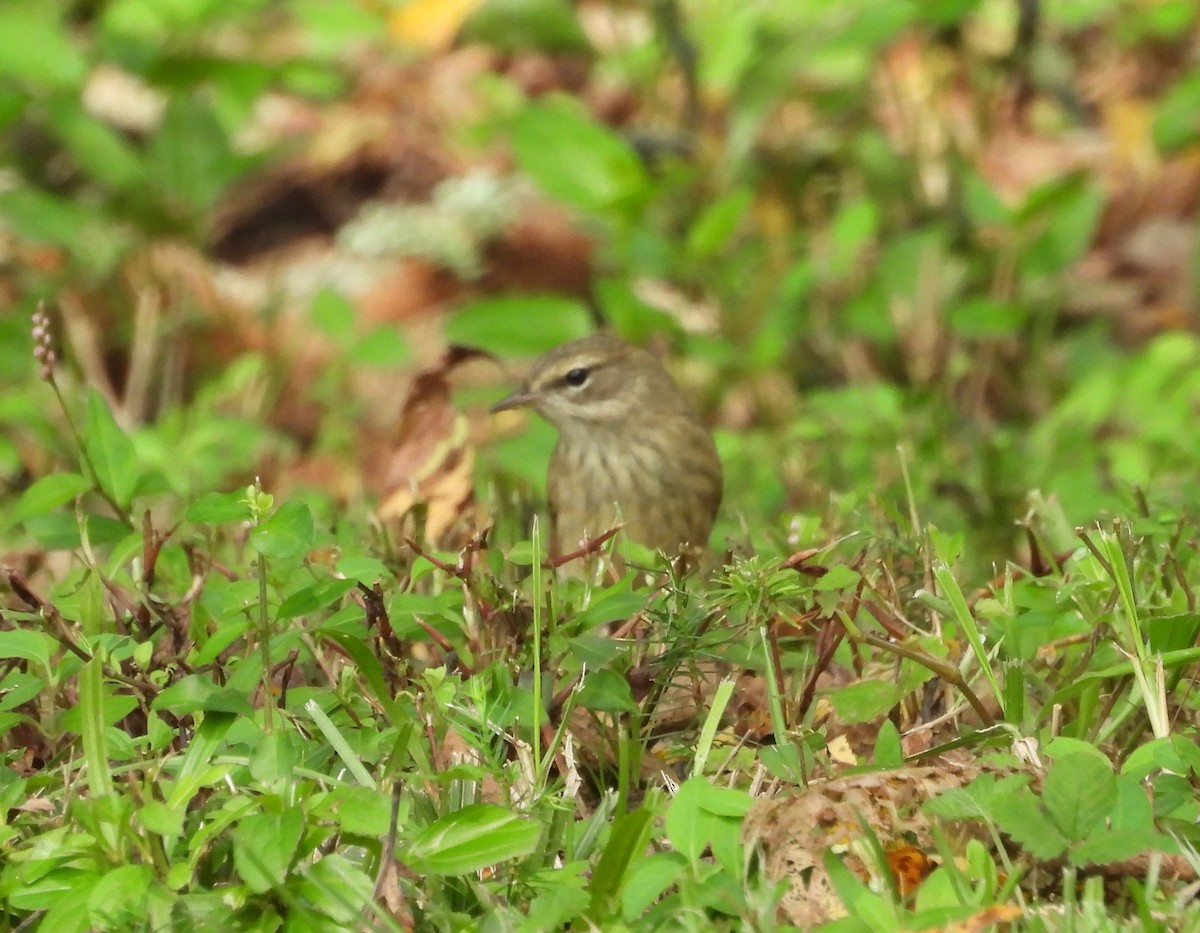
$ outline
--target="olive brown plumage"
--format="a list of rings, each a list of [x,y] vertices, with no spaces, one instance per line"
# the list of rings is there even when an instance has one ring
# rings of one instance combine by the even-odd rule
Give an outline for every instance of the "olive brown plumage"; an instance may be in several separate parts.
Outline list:
[[[557,429],[558,440],[549,464],[547,484],[550,511],[552,553],[557,556],[576,550],[582,541],[598,536],[620,521],[632,540],[673,555],[705,547],[721,500],[722,469],[712,437],[665,368],[652,354],[610,335],[601,334],[563,344],[538,357],[522,387],[494,406],[493,411],[522,407],[533,408]]]

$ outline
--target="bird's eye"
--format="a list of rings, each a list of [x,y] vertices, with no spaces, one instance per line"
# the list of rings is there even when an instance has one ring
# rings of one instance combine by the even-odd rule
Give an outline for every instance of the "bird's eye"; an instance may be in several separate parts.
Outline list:
[[[567,385],[574,387],[580,387],[584,385],[588,379],[590,370],[580,367],[574,368],[568,371],[563,378]]]

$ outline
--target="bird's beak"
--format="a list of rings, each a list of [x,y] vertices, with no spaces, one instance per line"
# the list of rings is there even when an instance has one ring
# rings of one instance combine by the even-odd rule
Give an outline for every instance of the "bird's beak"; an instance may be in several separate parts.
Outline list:
[[[493,414],[509,410],[531,406],[534,401],[534,396],[525,388],[521,388],[510,394],[492,406],[489,410]]]

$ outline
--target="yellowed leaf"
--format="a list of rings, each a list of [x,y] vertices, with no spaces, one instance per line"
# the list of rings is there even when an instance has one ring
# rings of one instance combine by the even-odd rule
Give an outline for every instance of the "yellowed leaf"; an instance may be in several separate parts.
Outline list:
[[[392,13],[389,22],[389,32],[396,41],[429,50],[436,50],[448,47],[467,18],[483,4],[484,0],[412,0]]]

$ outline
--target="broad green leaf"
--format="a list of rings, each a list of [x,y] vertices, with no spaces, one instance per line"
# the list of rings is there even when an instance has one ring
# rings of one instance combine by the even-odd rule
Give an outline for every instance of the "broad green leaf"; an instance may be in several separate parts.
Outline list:
[[[585,677],[576,701],[584,708],[602,712],[634,712],[639,708],[633,699],[630,686],[626,678],[610,669],[590,670]]]
[[[184,830],[184,811],[174,809],[157,800],[147,800],[138,807],[137,819],[141,826],[150,831],[166,837],[178,837],[182,835]]]
[[[464,808],[436,821],[420,833],[404,856],[405,861],[418,873],[458,875],[468,874],[509,859],[523,857],[533,852],[542,830],[537,823],[520,817],[508,809],[490,804],[476,804]]]
[[[230,766],[214,764],[213,759],[218,749],[223,746],[225,736],[237,718],[231,713],[207,712],[188,746],[174,784],[166,801],[168,806],[174,808],[184,808],[202,786],[221,779]]]
[[[87,920],[87,911],[83,909],[80,900],[99,879],[93,872],[63,868],[58,868],[20,885],[6,897],[6,906],[19,911],[37,911],[44,910],[61,917],[75,917],[81,915]],[[53,927],[56,931],[66,929],[87,930],[89,925],[76,926],[74,920],[69,920],[62,925]]]
[[[968,339],[993,339],[1013,336],[1019,332],[1029,318],[1029,308],[1014,301],[1002,301],[987,297],[977,297],[951,305],[948,311],[948,322],[955,334]]]
[[[326,855],[305,869],[297,886],[299,897],[319,910],[323,916],[339,924],[339,929],[348,930],[363,927],[362,920],[371,905],[374,888],[373,880],[366,874],[357,859],[353,861],[340,852],[334,852]]]
[[[113,929],[130,918],[144,915],[148,891],[153,883],[153,872],[149,865],[131,864],[113,868],[100,878],[92,888],[87,901],[87,912],[93,925],[99,930]]]
[[[1157,102],[1153,127],[1153,139],[1158,148],[1166,152],[1182,149],[1200,139],[1200,73],[1190,68]]]
[[[1037,798],[1027,788],[1017,793],[998,795],[990,802],[989,811],[1001,829],[1036,858],[1049,859],[1057,857],[1064,853],[1069,841],[1064,834],[1046,814]]]
[[[55,509],[91,488],[91,483],[84,477],[74,472],[65,472],[48,475],[36,481],[24,491],[9,515],[9,520],[13,525],[31,516],[44,514]]]
[[[248,763],[251,776],[265,786],[275,788],[280,784],[290,782],[294,776],[296,754],[293,748],[290,730],[277,730],[273,732],[262,734],[251,750]]]
[[[1102,829],[1072,848],[1069,854],[1069,861],[1075,865],[1102,865],[1125,861],[1146,853],[1155,851],[1177,854],[1178,846],[1173,839],[1151,828],[1118,830]]]
[[[117,424],[105,400],[96,390],[92,389],[88,393],[84,445],[101,486],[121,508],[128,508],[139,478],[137,457],[132,441]]]
[[[451,342],[482,348],[505,358],[537,355],[561,343],[588,335],[592,328],[587,308],[578,300],[564,297],[536,296],[485,298],[467,304],[459,308],[445,324],[446,337]],[[528,321],[532,326],[513,326],[518,321]]]
[[[561,867],[536,873],[529,880],[530,886],[539,892],[531,901],[525,918],[517,929],[517,933],[541,933],[548,930],[562,930],[569,929],[573,920],[581,920],[588,911],[590,900],[585,873],[590,870],[589,863],[577,860],[565,864]]]
[[[288,596],[276,611],[276,618],[281,621],[312,613],[324,608],[338,600],[347,592],[354,587],[354,581],[349,579],[325,579],[312,584]]]
[[[50,668],[50,660],[59,648],[56,640],[44,632],[25,629],[0,630],[0,658],[12,658],[35,661],[48,671]]]
[[[753,192],[748,188],[738,188],[708,206],[693,223],[688,232],[687,245],[689,252],[698,258],[704,258],[718,253],[729,243],[746,214],[753,200]]]
[[[647,598],[644,593],[632,592],[621,585],[608,591],[595,596],[590,604],[575,616],[574,622],[580,630],[586,631],[601,625],[626,620],[646,607]]]
[[[212,112],[196,97],[177,95],[172,98],[157,133],[152,137],[146,153],[147,175],[163,200],[171,207],[178,221],[190,224],[197,223],[221,191],[242,169],[241,161],[232,150],[224,130]]]
[[[1050,818],[1068,841],[1074,842],[1085,838],[1110,815],[1117,800],[1117,783],[1110,764],[1088,754],[1074,754],[1056,759],[1044,782],[1042,802]]]
[[[186,519],[191,522],[216,525],[231,522],[247,521],[250,517],[250,509],[245,500],[244,489],[230,492],[208,492],[201,495],[190,504],[185,514]]]
[[[857,199],[844,204],[835,216],[830,230],[831,240],[831,254],[827,260],[826,271],[833,278],[845,277],[857,263],[862,252],[874,239],[878,233],[879,213],[874,203],[866,199]]]
[[[304,828],[304,817],[300,808],[292,806],[279,813],[258,813],[246,817],[237,824],[233,834],[233,850],[234,864],[240,876],[250,889],[258,893],[264,893],[283,883],[287,877],[290,865],[298,856],[298,848]]]
[[[337,572],[352,581],[358,581],[368,585],[391,578],[392,573],[379,559],[365,555],[350,555],[338,559],[336,563]]]
[[[695,782],[700,810],[716,816],[733,818],[739,821],[746,815],[752,804],[752,800],[746,792],[732,788],[713,785],[706,779],[697,776],[685,783]]]
[[[353,361],[364,365],[394,370],[403,368],[412,359],[412,353],[401,331],[391,324],[380,326],[367,333],[348,350],[348,355]]]
[[[681,878],[687,870],[688,861],[676,852],[660,852],[637,860],[630,869],[621,891],[622,914],[626,922],[633,922],[667,890]]]
[[[31,671],[24,671],[19,666],[14,666],[0,682],[0,710],[8,710],[17,709],[37,696],[47,685],[47,680]],[[42,672],[48,673],[45,663],[43,663]],[[0,652],[0,657],[6,656]]]
[[[875,680],[862,680],[845,687],[836,689],[830,692],[829,699],[840,720],[845,723],[869,722],[893,709],[902,700],[903,692],[896,684]]]
[[[740,842],[741,822],[751,803],[749,796],[744,792],[712,785],[706,778],[697,776],[683,782],[666,812],[665,823],[668,839],[677,851],[690,861],[694,871],[698,869],[700,856],[710,847],[719,864],[727,871],[739,871],[743,860]]]
[[[610,899],[620,895],[631,867],[636,859],[640,859],[646,844],[650,825],[656,813],[650,808],[643,806],[639,809],[619,816],[613,821],[608,840],[593,873],[591,884],[591,913],[595,916],[603,916],[607,914]]]
[[[585,54],[592,49],[586,35],[580,25],[574,5],[566,0],[485,0],[469,16],[461,28],[459,39],[489,45],[508,53],[528,53],[531,49],[548,53]]]
[[[319,330],[342,347],[346,347],[353,341],[356,331],[358,315],[354,304],[344,294],[325,287],[312,299],[309,309],[310,319]]]
[[[336,817],[343,832],[358,835],[381,838],[388,830],[392,800],[388,794],[370,787],[355,785],[344,785],[335,788],[330,795],[335,807]]]
[[[307,504],[294,500],[284,504],[262,524],[252,530],[249,541],[251,546],[265,557],[286,559],[302,555],[312,548],[314,536],[314,521]]]
[[[521,169],[549,195],[584,211],[607,212],[645,194],[649,186],[645,169],[631,146],[614,132],[591,119],[575,103],[559,99],[531,105],[520,112],[512,124],[511,137],[514,154]]]
[[[873,753],[873,764],[880,767],[897,768],[903,765],[904,757],[900,735],[894,723],[889,719],[883,722],[878,732]]]
[[[156,696],[151,705],[152,710],[168,712],[177,718],[201,711],[234,714],[250,717],[254,713],[247,696],[233,689],[219,686],[209,677],[193,674],[183,676],[173,684],[165,688]]]
[[[56,244],[70,251],[73,265],[89,273],[100,275],[109,272],[118,262],[129,245],[130,233],[91,202],[77,201],[31,188],[19,187],[0,192],[0,214],[4,217],[5,225],[26,239]]]
[[[47,102],[47,116],[50,127],[58,136],[82,169],[99,181],[118,190],[125,190],[137,184],[143,175],[141,162],[134,149],[110,126],[91,116],[82,108],[77,97],[60,98]]]
[[[81,86],[87,71],[86,61],[72,40],[66,24],[55,20],[58,6],[46,3],[39,8],[30,4],[2,4],[0,8],[0,76],[40,89],[75,89]]]

